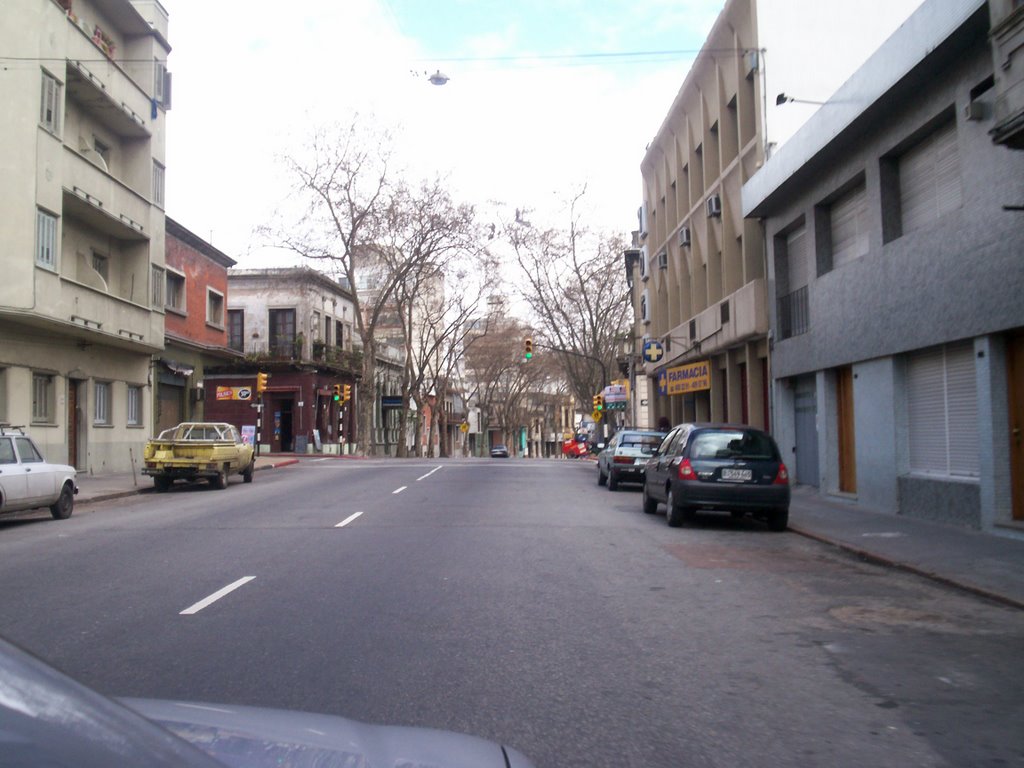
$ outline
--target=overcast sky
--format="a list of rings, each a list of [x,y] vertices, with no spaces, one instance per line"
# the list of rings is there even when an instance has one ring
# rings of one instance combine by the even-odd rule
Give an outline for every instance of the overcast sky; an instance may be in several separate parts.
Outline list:
[[[314,126],[347,120],[353,109],[399,129],[397,146],[413,180],[438,174],[448,178],[455,198],[469,202],[496,200],[531,211],[538,223],[565,224],[565,199],[586,183],[590,225],[626,235],[634,228],[641,195],[639,163],[723,4],[722,0],[521,0],[515,4],[466,0],[303,0],[285,5],[276,0],[246,2],[161,0],[169,14],[170,67],[174,77],[173,107],[167,118],[167,214],[248,267],[275,265],[283,256],[262,247],[252,230],[270,216],[289,191],[278,160],[282,154],[300,154]],[[427,76],[439,69],[451,79],[444,87],[431,85]]]

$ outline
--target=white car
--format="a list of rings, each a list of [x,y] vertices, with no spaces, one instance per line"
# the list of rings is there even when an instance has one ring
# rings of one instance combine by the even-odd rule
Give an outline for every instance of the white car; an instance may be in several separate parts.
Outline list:
[[[18,428],[0,427],[0,514],[43,507],[48,507],[53,517],[57,519],[66,519],[72,514],[75,496],[78,492],[75,469],[71,466],[47,462],[30,437],[24,434]]]

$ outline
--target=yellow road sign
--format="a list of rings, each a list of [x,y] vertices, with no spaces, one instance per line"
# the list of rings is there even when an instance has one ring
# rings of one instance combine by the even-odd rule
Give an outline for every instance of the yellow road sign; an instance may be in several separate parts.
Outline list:
[[[460,431],[463,433],[465,433],[469,431],[469,424],[466,422],[462,422],[459,427]]]
[[[602,417],[602,412],[598,411],[594,410],[591,415],[593,420],[596,422],[600,421]]]

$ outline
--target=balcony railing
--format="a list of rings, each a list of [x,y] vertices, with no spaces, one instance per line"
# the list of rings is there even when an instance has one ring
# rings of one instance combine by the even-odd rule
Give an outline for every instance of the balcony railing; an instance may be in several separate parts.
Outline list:
[[[355,371],[361,369],[362,355],[361,350],[347,350],[339,346],[321,344],[315,341],[311,344],[298,337],[280,336],[264,341],[260,340],[250,341],[245,345],[244,353],[248,358],[261,361],[319,362],[333,367]]]
[[[808,287],[804,286],[778,299],[778,319],[780,338],[784,339],[805,333],[809,326]]]

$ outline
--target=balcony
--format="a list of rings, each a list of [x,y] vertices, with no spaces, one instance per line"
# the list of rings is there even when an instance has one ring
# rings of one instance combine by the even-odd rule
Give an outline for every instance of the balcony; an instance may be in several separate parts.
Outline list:
[[[1024,149],[1024,56],[1020,55],[1024,47],[1024,5],[1019,5],[994,24],[990,33],[996,75],[995,124],[991,132],[994,142],[1015,149]]]
[[[780,340],[790,338],[807,332],[809,325],[808,287],[804,286],[778,299],[777,318]]]
[[[67,79],[67,94],[79,107],[115,134],[123,138],[147,138],[152,135],[145,117],[149,115],[150,101],[135,85],[110,64],[85,63],[76,59],[69,59],[66,69]],[[111,76],[103,79],[91,70],[101,69]]]
[[[101,344],[149,354],[164,347],[163,316],[146,307],[64,277],[37,269],[36,284],[36,310],[30,315],[18,317],[18,322],[44,329],[62,337],[71,337],[83,344]]]
[[[301,364],[322,365],[334,369],[355,372],[361,371],[363,353],[359,350],[347,350],[339,346],[327,345],[314,341],[312,345],[312,357],[308,356],[302,339],[290,336],[279,336],[267,341],[256,340],[246,343],[244,353],[248,360],[262,362],[287,362]]]
[[[94,229],[118,240],[131,241],[149,241],[151,206],[148,201],[110,175],[94,165],[70,147],[65,146],[63,174],[63,198],[64,214],[84,222]]]

